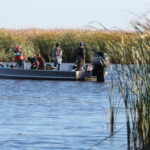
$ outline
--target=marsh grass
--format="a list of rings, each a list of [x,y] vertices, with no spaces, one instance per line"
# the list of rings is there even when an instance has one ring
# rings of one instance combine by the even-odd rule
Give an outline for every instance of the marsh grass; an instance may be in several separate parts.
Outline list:
[[[109,108],[110,112],[110,134],[114,134],[112,133],[115,132],[117,127],[116,127],[119,110],[120,106],[122,105],[121,102],[119,95],[116,95],[118,92],[115,86],[116,78],[115,80],[113,76],[111,79],[111,81],[112,81],[110,90],[109,95],[109,102],[110,108],[109,106],[110,110]]]
[[[124,42],[125,47],[129,47],[129,41],[135,38],[135,35],[131,33],[125,32],[115,31],[107,32],[109,31],[87,30],[78,30],[80,29],[75,30],[71,29],[66,30],[62,29],[48,30],[32,28],[33,29],[21,29],[17,30],[5,29],[0,29],[0,61],[11,61],[10,56],[13,56],[12,55],[8,53],[7,49],[12,49],[17,45],[21,45],[23,48],[24,53],[26,57],[35,55],[39,52],[46,60],[47,61],[51,61],[51,56],[52,50],[55,46],[56,42],[58,42],[61,44],[63,51],[63,62],[74,62],[75,60],[75,51],[80,41],[82,41],[83,42],[86,49],[86,62],[90,62],[92,58],[91,57],[95,52],[99,51],[103,51],[109,53],[110,57],[112,63],[120,63],[121,61],[119,57],[121,55],[122,51],[119,50],[121,49],[117,49],[121,42]],[[119,54],[118,55],[118,56],[114,55],[114,52]],[[115,48],[116,45],[116,50]]]
[[[136,149],[148,150],[150,145],[150,82],[150,46],[150,27],[148,22],[147,25],[145,25],[137,23],[138,24],[134,27],[136,35],[134,38],[130,38],[126,43],[123,34],[122,38],[122,42],[120,43],[115,43],[113,39],[109,42],[112,44],[108,44],[109,50],[110,51],[120,58],[121,65],[121,69],[116,68],[116,70],[118,74],[118,79],[119,91],[121,95],[124,102],[126,117],[127,132],[128,150],[133,149],[138,150]],[[116,55],[117,50],[115,49],[120,49]]]

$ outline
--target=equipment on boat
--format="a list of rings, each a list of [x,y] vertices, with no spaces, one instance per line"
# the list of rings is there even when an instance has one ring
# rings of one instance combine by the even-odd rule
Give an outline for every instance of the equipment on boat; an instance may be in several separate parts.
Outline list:
[[[105,69],[109,63],[109,59],[106,53],[102,52],[98,52],[94,55],[93,60],[93,66],[92,75],[95,76],[96,76],[97,80],[97,82],[104,82],[105,78],[104,79],[105,75]]]

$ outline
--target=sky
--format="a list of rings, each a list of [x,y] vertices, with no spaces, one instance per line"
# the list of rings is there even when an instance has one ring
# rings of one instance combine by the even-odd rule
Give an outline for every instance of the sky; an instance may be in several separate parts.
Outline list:
[[[115,30],[115,29],[128,30],[132,29],[132,24],[136,21],[144,20],[150,17],[150,0],[0,0],[0,28],[10,28],[14,29],[33,28],[56,29],[60,28],[65,29],[81,29],[90,27],[91,28],[103,29],[104,28]]]

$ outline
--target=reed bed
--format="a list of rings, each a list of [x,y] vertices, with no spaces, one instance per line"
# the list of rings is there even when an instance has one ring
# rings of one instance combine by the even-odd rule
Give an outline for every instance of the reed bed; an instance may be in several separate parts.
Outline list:
[[[109,42],[112,44],[108,44],[109,49],[110,52],[114,53],[115,56],[112,58],[120,58],[120,62],[121,66],[116,65],[116,70],[118,74],[118,79],[119,91],[122,97],[125,106],[127,131],[128,150],[132,149],[137,150],[137,149],[144,150],[148,150],[150,146],[150,83],[149,85],[150,79],[150,28],[149,21],[146,25],[138,23],[134,26],[135,32],[136,33],[134,37],[127,40],[126,42],[124,37],[129,35],[123,35],[122,38],[122,42],[120,43],[115,43],[113,39]]]
[[[112,63],[120,63],[120,58],[115,55],[114,56],[114,51],[110,51],[110,50],[114,45],[118,44],[119,45],[123,41],[127,48],[129,46],[128,42],[133,39],[135,38],[135,37],[134,33],[123,32],[119,31],[101,31],[95,30],[95,31],[88,29],[90,30],[71,30],[57,29],[53,30],[43,29],[31,28],[33,29],[22,29],[18,30],[8,29],[0,29],[0,61],[11,61],[12,59],[12,53],[8,53],[7,49],[12,49],[18,44],[22,46],[23,47],[23,51],[26,57],[26,58],[30,56],[36,55],[36,53],[40,53],[46,60],[47,61],[51,61],[51,56],[52,50],[55,46],[56,42],[58,42],[61,44],[63,51],[63,62],[74,62],[75,60],[75,51],[80,41],[84,43],[86,50],[86,62],[90,62],[93,54],[98,51],[103,51],[109,53],[110,57]],[[120,56],[120,49],[116,49],[116,51]],[[116,44],[112,44],[112,40],[114,43]]]

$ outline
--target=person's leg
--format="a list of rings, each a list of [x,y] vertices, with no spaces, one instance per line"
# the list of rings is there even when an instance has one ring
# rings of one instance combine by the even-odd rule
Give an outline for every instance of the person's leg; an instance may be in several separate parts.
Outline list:
[[[21,61],[21,69],[25,69],[25,62],[23,61]]]
[[[81,59],[80,62],[80,70],[83,70],[84,60],[85,59]]]
[[[57,59],[55,59],[54,62],[54,67],[58,66],[57,65]]]
[[[21,69],[21,61],[16,61],[16,68]]]
[[[97,82],[104,82],[104,67],[101,65],[97,65],[96,70]]]
[[[77,58],[77,70],[80,70],[81,68],[81,58]]]
[[[58,70],[60,70],[60,64],[58,64]]]

